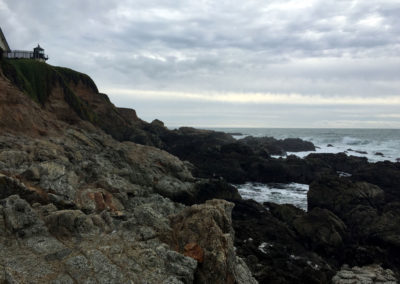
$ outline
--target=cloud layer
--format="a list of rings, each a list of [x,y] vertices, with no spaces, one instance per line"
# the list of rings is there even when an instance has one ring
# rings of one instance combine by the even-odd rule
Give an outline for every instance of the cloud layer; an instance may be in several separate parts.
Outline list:
[[[117,104],[136,108],[146,119],[161,118],[171,125],[231,125],[244,123],[249,126],[296,126],[309,127],[312,121],[319,121],[318,127],[346,126],[351,127],[400,127],[400,119],[392,109],[393,105],[400,107],[400,86],[399,82],[400,56],[400,2],[396,0],[366,1],[348,0],[318,0],[300,1],[290,0],[252,1],[173,0],[110,0],[62,1],[0,0],[0,23],[12,48],[31,49],[39,40],[50,57],[50,64],[68,66],[93,76],[101,91],[106,91]],[[341,109],[356,113],[363,110],[357,117],[343,117],[328,115]],[[290,106],[292,117],[285,115],[286,105]],[[203,106],[203,113],[195,115],[199,105]],[[184,113],[183,107],[192,114],[189,119]],[[365,106],[376,105],[373,112]],[[164,104],[168,97],[174,104]],[[280,114],[286,119],[272,119]],[[274,114],[269,116],[272,106]],[[260,105],[265,111],[263,117]],[[329,111],[319,111],[329,107]]]

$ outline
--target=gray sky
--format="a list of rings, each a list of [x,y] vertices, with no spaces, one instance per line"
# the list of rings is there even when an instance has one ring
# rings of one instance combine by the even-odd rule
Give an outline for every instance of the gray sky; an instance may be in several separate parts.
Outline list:
[[[116,105],[136,109],[139,116],[148,121],[159,118],[168,126],[287,127],[343,127],[400,128],[400,0],[394,0],[249,0],[245,1],[233,0],[84,0],[0,0],[0,24],[12,49],[30,49],[40,42],[50,57],[49,64],[68,67],[88,74],[94,79],[101,92],[107,93]]]

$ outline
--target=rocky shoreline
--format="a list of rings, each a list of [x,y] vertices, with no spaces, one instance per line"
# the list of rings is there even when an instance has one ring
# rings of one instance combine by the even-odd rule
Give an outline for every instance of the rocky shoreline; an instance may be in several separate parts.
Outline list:
[[[148,123],[138,118],[134,110],[115,107],[88,76],[71,70],[30,61],[10,62],[2,58],[0,73],[0,283],[309,283],[398,283],[400,269],[400,163],[382,162],[371,164],[365,159],[341,154],[311,154],[303,159],[293,156],[276,159],[270,156],[288,152],[316,150],[312,143],[298,139],[277,140],[272,137],[235,139],[229,134],[186,127],[170,131],[158,120]],[[307,212],[292,206],[243,200],[232,183],[250,182],[296,182],[310,184]],[[43,69],[47,72],[45,90],[36,84]],[[33,78],[30,70],[37,70]]]

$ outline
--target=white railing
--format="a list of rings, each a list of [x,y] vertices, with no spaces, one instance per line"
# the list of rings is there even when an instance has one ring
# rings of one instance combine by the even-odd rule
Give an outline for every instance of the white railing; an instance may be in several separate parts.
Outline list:
[[[13,50],[9,52],[4,52],[4,57],[8,58],[17,59],[46,59],[47,61],[48,57],[46,55],[42,54],[36,54],[32,51]]]

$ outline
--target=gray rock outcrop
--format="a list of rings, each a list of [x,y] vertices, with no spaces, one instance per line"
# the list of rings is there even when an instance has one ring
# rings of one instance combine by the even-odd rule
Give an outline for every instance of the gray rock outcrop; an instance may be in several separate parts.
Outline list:
[[[351,268],[346,265],[344,265],[341,270],[336,273],[332,280],[332,284],[350,284],[348,283],[356,284],[371,284],[375,283],[390,284],[396,284],[397,282],[395,277],[394,272],[389,269],[384,269],[378,265],[372,265],[360,267],[355,266]]]
[[[207,276],[209,283],[255,283],[246,265],[236,256],[233,246],[233,231],[230,216],[232,204],[224,201],[215,201],[202,205],[186,206],[170,199],[190,199],[192,203],[203,188],[196,184],[207,182],[194,179],[186,163],[161,150],[128,142],[121,143],[99,132],[90,133],[71,128],[62,136],[39,138],[9,135],[0,135],[0,241],[0,282],[13,283],[202,283],[204,267],[200,268],[205,263],[210,270],[215,263],[220,265],[214,274]],[[180,224],[187,224],[193,221],[193,216],[186,213],[195,210],[197,220],[208,220],[207,226],[216,218],[213,229],[219,234],[203,238],[205,222],[197,224],[203,231],[187,231],[179,233],[181,239],[191,238],[204,248],[206,261],[200,265],[197,259],[173,245],[178,223],[171,222],[171,218],[179,218]],[[229,279],[222,276],[229,275]]]

